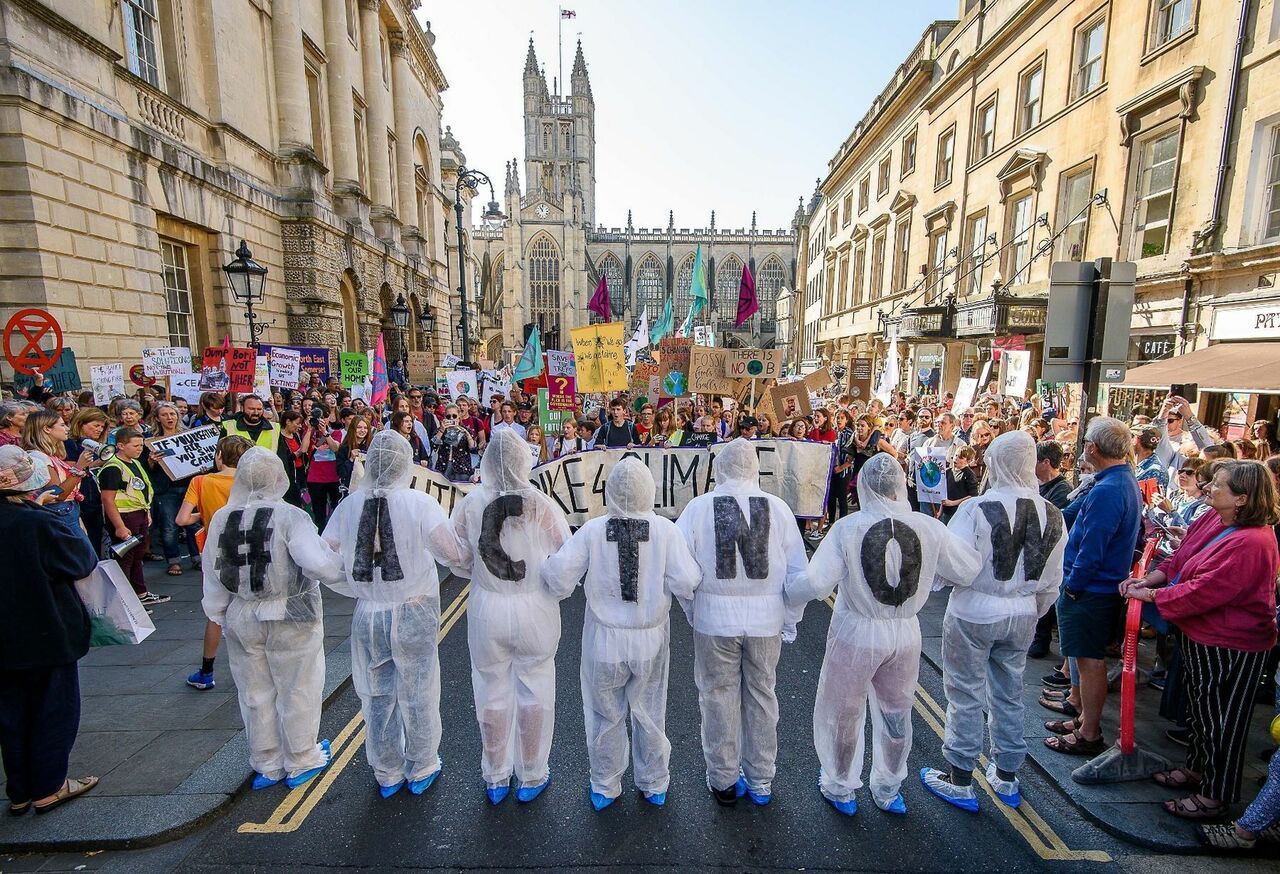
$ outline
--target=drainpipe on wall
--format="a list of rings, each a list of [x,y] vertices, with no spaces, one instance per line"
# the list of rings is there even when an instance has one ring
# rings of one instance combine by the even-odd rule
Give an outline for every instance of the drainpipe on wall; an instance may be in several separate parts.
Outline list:
[[[1192,250],[1197,251],[1217,234],[1221,223],[1222,201],[1230,159],[1230,148],[1232,133],[1236,126],[1236,109],[1251,0],[1241,0],[1240,13],[1224,117],[1224,125],[1214,189],[1211,204],[1211,214],[1209,222],[1205,228],[1193,234]]]

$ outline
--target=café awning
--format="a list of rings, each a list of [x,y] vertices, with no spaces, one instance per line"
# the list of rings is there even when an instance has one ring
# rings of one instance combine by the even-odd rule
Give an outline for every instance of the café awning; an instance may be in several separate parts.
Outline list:
[[[1280,393],[1280,342],[1240,342],[1215,345],[1179,356],[1143,365],[1129,370],[1121,385],[1128,387],[1167,390],[1171,384],[1197,384],[1201,390],[1248,393],[1271,392]]]

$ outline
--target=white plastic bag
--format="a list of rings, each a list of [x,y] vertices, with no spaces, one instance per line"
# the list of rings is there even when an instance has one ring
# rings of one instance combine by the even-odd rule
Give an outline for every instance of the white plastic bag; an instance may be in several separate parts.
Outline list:
[[[90,576],[76,582],[76,589],[90,616],[92,628],[90,646],[100,646],[123,644],[140,644],[156,630],[150,617],[115,560],[101,561]]]

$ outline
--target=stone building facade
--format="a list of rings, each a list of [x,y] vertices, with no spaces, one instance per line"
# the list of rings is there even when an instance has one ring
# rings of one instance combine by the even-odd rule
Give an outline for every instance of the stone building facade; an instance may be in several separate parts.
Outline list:
[[[1076,0],[961,0],[956,20],[933,22],[834,155],[814,197],[797,212],[798,294],[808,303],[796,320],[793,356],[809,366],[864,356],[884,361],[889,336],[901,338],[902,387],[916,390],[920,372],[936,372],[937,389],[952,390],[961,376],[975,375],[994,345],[1012,342],[1031,350],[1033,376],[1040,368],[1050,263],[1108,257],[1137,262],[1138,280],[1130,364],[1200,348],[1209,342],[1215,302],[1249,299],[1273,286],[1280,257],[1280,6],[1273,0],[1111,0],[1105,3]]]
[[[25,306],[48,308],[60,322],[85,378],[92,363],[137,363],[145,346],[218,344],[227,333],[239,345],[249,341],[245,320],[222,271],[242,238],[268,271],[265,299],[254,315],[270,324],[261,341],[357,350],[371,347],[381,329],[392,355],[400,346],[389,309],[401,294],[411,308],[407,347],[448,351],[452,330],[450,241],[454,221],[451,173],[465,161],[456,140],[439,126],[446,80],[433,51],[434,35],[415,20],[416,0],[0,0],[0,240],[5,267],[0,319]],[[437,317],[432,338],[418,329],[417,314],[427,309]]]
[[[695,250],[701,244],[713,309],[705,323],[714,326],[718,344],[772,346],[776,333],[775,301],[782,288],[792,286],[794,237],[789,229],[760,229],[754,220],[747,229],[718,229],[713,211],[705,228],[678,228],[671,213],[666,228],[635,228],[629,213],[625,227],[597,224],[595,185],[595,104],[582,47],[577,45],[568,95],[551,93],[531,40],[523,69],[525,138],[523,165],[518,158],[508,164],[504,188],[506,223],[502,229],[473,229],[474,253],[481,265],[481,329],[486,355],[495,361],[521,348],[528,328],[537,323],[547,348],[565,348],[569,329],[599,320],[586,308],[601,275],[607,277],[613,318],[634,326],[646,306],[651,323],[658,318],[669,294],[673,296],[676,328],[683,322],[691,303],[688,294]],[[734,327],[739,286],[744,265],[752,269],[760,302],[760,313],[740,330]]]

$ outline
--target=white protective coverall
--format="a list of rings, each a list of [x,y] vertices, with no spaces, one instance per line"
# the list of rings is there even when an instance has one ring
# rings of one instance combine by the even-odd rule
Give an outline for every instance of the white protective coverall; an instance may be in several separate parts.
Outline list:
[[[1066,536],[1062,511],[1040,497],[1035,473],[1036,451],[1034,439],[1022,431],[997,436],[986,451],[988,491],[963,503],[949,524],[951,531],[979,551],[983,565],[970,586],[953,592],[944,618],[942,652],[947,711],[943,753],[950,765],[972,771],[982,750],[983,710],[988,711],[991,734],[992,759],[998,769],[1014,773],[1022,764],[1027,750],[1024,734],[1023,673],[1036,622],[1056,602],[1062,577]]]
[[[514,772],[521,788],[538,787],[549,777],[548,761],[555,717],[555,657],[561,633],[560,601],[542,584],[543,563],[571,537],[563,512],[530,482],[532,459],[526,442],[512,429],[496,430],[481,460],[479,485],[454,506],[449,526],[437,532],[432,549],[455,573],[472,581],[467,623],[475,704],[482,742],[482,773],[488,788],[507,786]]]
[[[860,471],[857,486],[860,511],[833,524],[812,557],[804,582],[787,591],[788,604],[826,597],[839,587],[813,712],[814,743],[822,766],[820,789],[831,801],[848,802],[863,784],[865,717],[870,698],[872,741],[871,791],[878,805],[884,808],[896,798],[905,775],[912,744],[912,710],[921,654],[921,634],[917,614],[927,601],[936,576],[965,586],[979,570],[979,554],[934,517],[911,511],[903,468],[890,454],[872,456]]]
[[[211,517],[204,555],[202,607],[208,618],[222,627],[250,749],[250,764],[256,772],[275,781],[326,765],[327,756],[317,743],[325,672],[321,599],[316,577],[330,582],[342,576],[338,556],[322,541],[307,513],[283,501],[289,483],[282,463],[274,452],[256,447],[247,451],[239,461],[227,504]]]
[[[626,458],[616,464],[604,485],[608,515],[588,521],[543,567],[544,583],[556,597],[567,597],[585,573],[586,609],[582,642],[581,682],[592,791],[608,798],[618,798],[628,761],[626,718],[630,707],[635,785],[645,795],[666,793],[669,782],[670,745],[665,730],[669,661],[669,618],[672,595],[687,606],[702,576],[676,524],[653,513],[656,485],[647,466],[636,458]]]
[[[785,502],[758,487],[759,466],[754,443],[738,437],[717,454],[713,469],[715,488],[687,503],[677,523],[699,565],[701,581],[693,599],[692,624],[695,634],[695,676],[702,718],[701,733],[709,787],[721,791],[734,786],[741,772],[752,794],[769,796],[775,771],[779,709],[775,689],[777,665],[785,626],[788,640],[794,638],[794,626],[804,606],[789,616],[783,600],[784,588],[805,571],[808,558],[792,511]]]
[[[352,681],[361,701],[366,728],[366,754],[379,785],[387,788],[424,779],[441,768],[440,673],[438,654],[440,599],[436,562],[426,545],[432,531],[448,522],[437,500],[408,486],[414,469],[411,445],[400,433],[379,430],[365,455],[365,475],[355,490],[335,508],[324,531],[324,539],[341,553],[345,574],[334,590],[358,600],[352,618]]]

